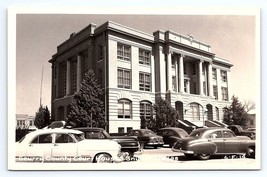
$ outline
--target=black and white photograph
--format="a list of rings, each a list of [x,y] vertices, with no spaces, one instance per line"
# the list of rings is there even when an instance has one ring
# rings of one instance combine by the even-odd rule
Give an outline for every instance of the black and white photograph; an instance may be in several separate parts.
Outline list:
[[[136,10],[130,9],[121,11],[82,8],[78,9],[53,11],[48,10],[9,8],[8,13],[8,48],[9,88],[16,94],[8,98],[9,105],[8,134],[8,169],[13,170],[236,170],[259,170],[261,166],[260,61],[260,10],[255,8],[241,9],[212,9],[195,13],[195,9],[176,11],[167,9],[159,11],[151,9]]]

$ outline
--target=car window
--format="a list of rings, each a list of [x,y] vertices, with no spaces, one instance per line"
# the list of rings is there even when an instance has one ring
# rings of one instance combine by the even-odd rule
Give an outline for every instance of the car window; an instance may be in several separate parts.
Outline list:
[[[104,139],[105,137],[102,132],[86,132],[86,138],[89,139]]]
[[[34,144],[41,144],[48,143],[52,143],[52,134],[42,134],[44,135],[40,135],[35,138],[31,143]]]
[[[134,131],[131,131],[131,133],[130,131],[128,135],[130,136],[134,136]]]
[[[222,134],[221,131],[217,131],[215,132],[214,132],[210,134],[210,138],[222,138]]]
[[[74,139],[69,135],[67,134],[56,134],[55,144],[56,143],[75,143]]]
[[[168,133],[171,137],[172,135],[173,137],[174,133],[173,131],[169,131]]]
[[[236,136],[230,131],[225,131],[223,132],[224,138],[230,138]]]
[[[135,136],[139,136],[140,134],[140,132],[139,131],[135,131],[134,134]]]
[[[78,142],[84,140],[85,139],[84,134],[85,133],[81,133],[79,134],[73,134]]]

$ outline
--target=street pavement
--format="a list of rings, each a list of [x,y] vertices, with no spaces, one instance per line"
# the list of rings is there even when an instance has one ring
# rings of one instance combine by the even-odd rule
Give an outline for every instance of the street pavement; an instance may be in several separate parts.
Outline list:
[[[205,170],[212,169],[216,170],[229,169],[257,169],[259,161],[255,159],[246,158],[243,156],[237,156],[233,155],[229,156],[220,156],[212,157],[208,160],[200,160],[196,158],[189,159],[185,157],[183,153],[174,152],[168,147],[164,147],[156,149],[150,148],[145,148],[142,154],[135,154],[136,159],[132,159],[134,160],[129,162],[125,162],[118,164],[118,168],[135,169],[161,170],[184,170],[182,169],[189,170]]]

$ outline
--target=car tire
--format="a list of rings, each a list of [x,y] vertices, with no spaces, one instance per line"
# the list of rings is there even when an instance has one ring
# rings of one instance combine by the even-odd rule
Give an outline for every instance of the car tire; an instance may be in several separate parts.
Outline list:
[[[97,163],[112,163],[112,159],[111,155],[104,153],[100,154],[97,154],[94,159],[94,162]]]
[[[133,159],[134,153],[133,152],[126,150],[128,151],[124,151],[125,155],[124,157],[124,161],[128,161],[126,162],[131,161],[132,157]]]
[[[197,155],[200,160],[208,160],[210,157],[210,155],[208,154],[199,154]]]
[[[246,155],[247,158],[255,158],[255,147],[248,147]]]

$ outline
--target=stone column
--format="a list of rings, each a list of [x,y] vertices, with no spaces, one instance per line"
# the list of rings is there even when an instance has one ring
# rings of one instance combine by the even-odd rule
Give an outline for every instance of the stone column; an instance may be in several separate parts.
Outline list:
[[[210,62],[208,66],[208,88],[209,96],[212,97],[213,95],[213,90],[212,75],[212,63]]]
[[[199,94],[202,95],[203,95],[203,77],[202,72],[203,68],[202,70],[203,60],[200,60],[199,63]]]
[[[77,60],[77,91],[79,91],[81,86],[82,78],[82,64],[81,57],[78,53]]]
[[[178,92],[178,73],[179,75],[178,70],[178,64],[177,59],[178,61],[177,55],[173,56],[175,57],[175,64],[174,62],[175,70],[175,80],[176,78],[175,82],[176,86],[175,84],[175,92]]]
[[[184,70],[183,65],[184,67],[183,63],[183,59],[184,55],[181,54],[179,61],[179,92],[182,93],[184,92]]]
[[[172,56],[172,52],[169,52],[167,55],[166,61],[167,67],[167,90],[170,91],[172,90],[172,71],[171,73],[172,69],[172,62],[171,64]]]

